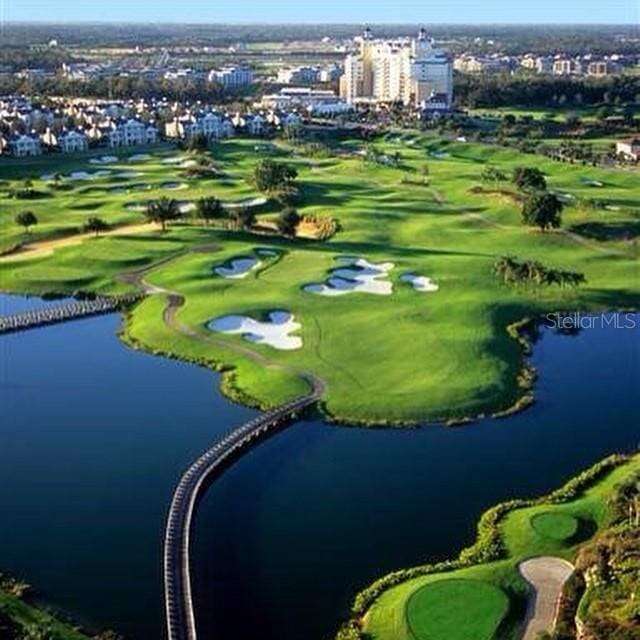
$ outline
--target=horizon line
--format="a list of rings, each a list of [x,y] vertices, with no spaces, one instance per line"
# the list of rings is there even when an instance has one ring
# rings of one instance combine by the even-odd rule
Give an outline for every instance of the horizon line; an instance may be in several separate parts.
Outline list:
[[[586,26],[631,27],[636,25],[636,21],[626,22],[514,22],[509,21],[503,22],[431,22],[427,21],[405,22],[392,21],[388,22],[378,22],[364,21],[360,22],[310,21],[228,21],[221,22],[209,21],[197,21],[193,22],[166,20],[159,20],[155,21],[128,19],[119,20],[81,19],[53,20],[41,19],[6,19],[0,20],[0,25],[63,25],[67,24],[104,25],[121,25],[126,24],[147,25],[216,26],[261,26],[265,25],[276,26],[356,26],[361,27],[365,25],[374,26],[410,26],[422,24],[434,26],[553,26],[563,27],[568,26],[582,27]]]

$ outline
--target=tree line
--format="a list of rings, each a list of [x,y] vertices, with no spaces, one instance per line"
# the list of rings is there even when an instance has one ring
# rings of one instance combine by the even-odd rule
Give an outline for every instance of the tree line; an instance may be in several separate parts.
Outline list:
[[[640,102],[640,77],[623,75],[609,76],[602,78],[571,78],[544,76],[496,74],[489,75],[455,74],[454,93],[457,105],[473,108],[496,107],[505,106],[544,107],[583,106],[605,104],[612,105]]]

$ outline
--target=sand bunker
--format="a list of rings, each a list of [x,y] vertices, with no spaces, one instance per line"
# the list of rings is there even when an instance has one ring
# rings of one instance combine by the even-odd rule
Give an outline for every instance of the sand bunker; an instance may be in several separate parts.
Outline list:
[[[225,208],[230,209],[246,207],[254,207],[263,205],[267,202],[267,198],[263,197],[256,197],[251,199],[246,199],[234,202],[229,202],[224,204]]]
[[[163,165],[164,164],[178,164],[182,162],[184,158],[178,157],[170,157],[162,160]]]
[[[151,158],[150,154],[143,153],[141,154],[137,154],[133,155],[128,158],[128,162],[140,162],[148,160]]]
[[[259,321],[247,316],[235,315],[222,316],[209,322],[208,328],[214,331],[229,334],[241,334],[245,340],[259,344],[263,344],[281,350],[294,350],[302,347],[302,337],[289,335],[301,328],[300,323],[294,321],[294,317],[291,313],[284,311],[273,311],[268,314],[269,321]]]
[[[106,155],[97,158],[93,158],[89,159],[89,164],[111,164],[117,162],[118,158],[115,156],[110,155]]]
[[[79,171],[71,172],[68,177],[74,180],[90,180],[105,177],[111,174],[111,171],[107,170],[99,170],[91,173],[84,171]]]
[[[129,178],[135,178],[140,176],[144,174],[142,172],[134,171],[124,171],[116,174],[115,173],[115,177],[128,179]]]
[[[214,268],[214,272],[221,277],[233,279],[238,279],[246,277],[249,273],[260,265],[260,261],[256,258],[252,257],[240,257],[232,259],[223,265]]]
[[[392,284],[388,279],[388,275],[395,265],[389,262],[383,263],[372,263],[362,258],[348,256],[338,258],[338,260],[348,266],[332,270],[326,283],[315,283],[304,286],[303,290],[312,293],[328,296],[337,296],[355,292],[359,292],[380,295],[390,295],[392,291]]]
[[[280,255],[277,251],[269,249],[259,248],[254,251],[259,255],[267,257],[274,257]]]
[[[600,188],[604,186],[604,183],[598,180],[597,180],[590,178],[582,178],[581,180],[583,184],[588,185],[586,186],[596,187]]]
[[[125,206],[126,209],[130,211],[139,212],[144,212],[146,211],[148,207],[148,203],[133,203]]]
[[[429,155],[434,158],[437,159],[443,159],[448,158],[450,154],[446,152],[438,151],[431,151]]]
[[[168,190],[176,190],[185,189],[189,187],[186,183],[176,182],[165,182],[160,185],[161,188]]]
[[[180,213],[188,213],[193,211],[196,210],[196,204],[193,202],[180,202],[179,201],[178,206]]]
[[[436,292],[440,287],[428,277],[418,275],[414,273],[405,273],[400,276],[401,281],[411,284],[416,291],[423,292]]]

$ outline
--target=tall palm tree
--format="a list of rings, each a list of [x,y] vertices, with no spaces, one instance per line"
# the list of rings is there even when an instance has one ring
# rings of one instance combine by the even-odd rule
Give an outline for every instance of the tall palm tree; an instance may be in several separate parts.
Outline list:
[[[178,202],[173,198],[162,197],[162,198],[149,202],[145,211],[145,215],[149,221],[161,224],[162,232],[166,231],[167,222],[180,218],[181,212]]]

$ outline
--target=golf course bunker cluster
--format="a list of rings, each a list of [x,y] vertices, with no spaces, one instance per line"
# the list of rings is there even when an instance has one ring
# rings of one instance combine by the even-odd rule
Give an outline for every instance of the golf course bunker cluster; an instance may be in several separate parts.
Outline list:
[[[314,283],[303,286],[303,290],[315,294],[329,296],[343,295],[354,292],[359,292],[380,295],[390,295],[393,290],[392,284],[388,279],[389,273],[395,266],[392,262],[373,263],[363,258],[348,256],[340,256],[335,259],[344,265],[331,271],[326,283]]]
[[[243,315],[225,315],[208,322],[208,329],[218,332],[229,334],[241,334],[244,339],[250,342],[266,345],[279,350],[294,350],[302,348],[302,338],[291,334],[302,328],[300,323],[296,322],[293,314],[282,310],[274,310],[267,314],[267,320],[262,321]]]

